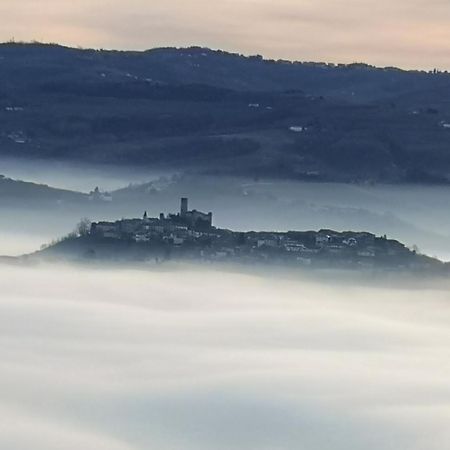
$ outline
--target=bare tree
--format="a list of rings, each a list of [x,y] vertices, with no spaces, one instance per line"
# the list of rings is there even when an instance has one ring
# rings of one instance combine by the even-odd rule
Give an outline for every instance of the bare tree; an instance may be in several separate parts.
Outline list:
[[[83,237],[81,236],[86,236],[90,233],[91,225],[91,221],[87,218],[82,218],[75,228],[75,232],[78,236]]]

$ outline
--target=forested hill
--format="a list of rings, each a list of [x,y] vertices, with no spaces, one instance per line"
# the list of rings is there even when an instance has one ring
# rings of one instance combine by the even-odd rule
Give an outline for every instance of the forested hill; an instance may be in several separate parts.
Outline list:
[[[1,70],[0,81],[8,86],[40,90],[54,83],[58,84],[79,82],[97,84],[103,78],[111,83],[120,83],[133,80],[162,85],[179,85],[200,84],[238,91],[277,91],[300,90],[307,94],[364,102],[396,97],[402,94],[450,86],[450,76],[444,73],[430,73],[419,71],[405,71],[395,68],[378,68],[364,64],[336,65],[332,64],[267,60],[259,56],[246,56],[196,47],[182,49],[164,48],[135,52],[74,49],[55,45],[9,43],[0,45]]]
[[[448,182],[450,170],[450,74],[384,69],[361,64],[337,65],[265,60],[258,56],[249,57],[201,48],[176,49],[170,48],[136,52],[101,51],[74,49],[54,45],[9,43],[0,45],[0,155],[62,159],[174,168],[213,173],[242,173],[246,175],[348,181],[360,180]]]

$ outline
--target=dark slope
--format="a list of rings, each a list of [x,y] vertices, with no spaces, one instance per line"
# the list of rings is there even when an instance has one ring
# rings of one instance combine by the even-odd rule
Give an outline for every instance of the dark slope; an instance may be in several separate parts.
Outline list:
[[[198,48],[182,49],[160,49],[143,52],[124,52],[81,50],[48,45],[0,44],[0,154],[24,158],[35,157],[171,168],[197,172],[237,174],[305,179],[446,182],[450,173],[450,129],[443,125],[450,121],[450,75],[376,68],[364,65],[337,66],[321,64],[278,62]]]
[[[404,71],[394,68],[377,68],[363,64],[342,65],[266,60],[259,56],[246,56],[196,47],[184,49],[166,48],[156,49],[140,52],[99,51],[75,49],[52,45],[34,44],[2,44],[0,48],[2,66],[1,83],[13,80],[13,85],[35,85],[66,81],[91,82],[95,85],[101,76],[112,83],[138,79],[150,83],[176,85],[200,84],[241,91],[283,91],[298,89],[310,94],[364,102],[394,97],[398,95],[426,89],[450,86],[450,77],[446,74],[433,74],[417,71]]]

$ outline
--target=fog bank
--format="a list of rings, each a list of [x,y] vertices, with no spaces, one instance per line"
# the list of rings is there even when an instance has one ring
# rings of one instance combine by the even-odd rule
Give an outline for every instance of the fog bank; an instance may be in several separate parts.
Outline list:
[[[55,188],[72,190],[86,193],[98,186],[103,190],[112,190],[121,188],[131,183],[147,182],[167,174],[161,170],[157,171],[146,168],[128,166],[118,167],[113,165],[97,164],[85,164],[52,160],[26,159],[11,158],[0,156],[0,174],[15,179],[41,184],[45,184]]]
[[[441,450],[450,444],[450,330],[450,300],[447,288],[429,287],[425,289],[351,287],[307,280],[276,279],[211,271],[83,271],[69,267],[28,269],[0,267],[0,372],[1,419],[0,448],[41,450],[93,448],[98,449],[249,449],[378,449]]]

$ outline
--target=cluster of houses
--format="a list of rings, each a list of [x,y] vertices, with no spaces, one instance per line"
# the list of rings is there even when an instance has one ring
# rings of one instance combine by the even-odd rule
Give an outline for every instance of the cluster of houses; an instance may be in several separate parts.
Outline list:
[[[179,257],[193,259],[249,262],[292,263],[299,265],[329,265],[333,263],[340,265],[353,265],[372,267],[380,263],[386,263],[397,266],[409,266],[416,255],[399,242],[365,232],[337,232],[332,230],[275,232],[239,232],[213,227],[212,214],[188,209],[188,199],[183,197],[179,213],[166,215],[161,213],[159,217],[151,218],[145,213],[141,219],[125,219],[114,222],[100,222],[92,224],[90,234],[95,239],[101,239],[126,241],[135,246],[146,249],[150,259],[155,252],[165,249],[165,254],[173,258]]]
[[[98,237],[104,238],[124,240],[132,240],[139,243],[161,241],[178,246],[206,235],[213,230],[212,221],[212,212],[206,213],[195,210],[188,210],[188,198],[182,198],[180,212],[177,214],[168,214],[167,216],[162,212],[158,218],[150,218],[146,211],[141,219],[125,219],[113,222],[98,222],[91,225],[91,235]]]
[[[29,140],[26,135],[23,131],[16,131],[9,133],[7,136],[9,139],[17,144],[26,144],[28,141]]]
[[[373,234],[364,232],[339,232],[328,230],[303,232],[293,231],[282,233],[275,233],[253,232],[243,233],[238,247],[228,246],[226,248],[230,255],[235,255],[237,251],[240,256],[248,257],[250,255],[259,259],[274,262],[284,262],[288,261],[303,265],[329,265],[335,263],[339,265],[357,265],[363,267],[374,267],[378,262],[391,263],[395,265],[409,264],[408,260],[416,255],[398,241],[390,240],[385,236],[379,238]]]

